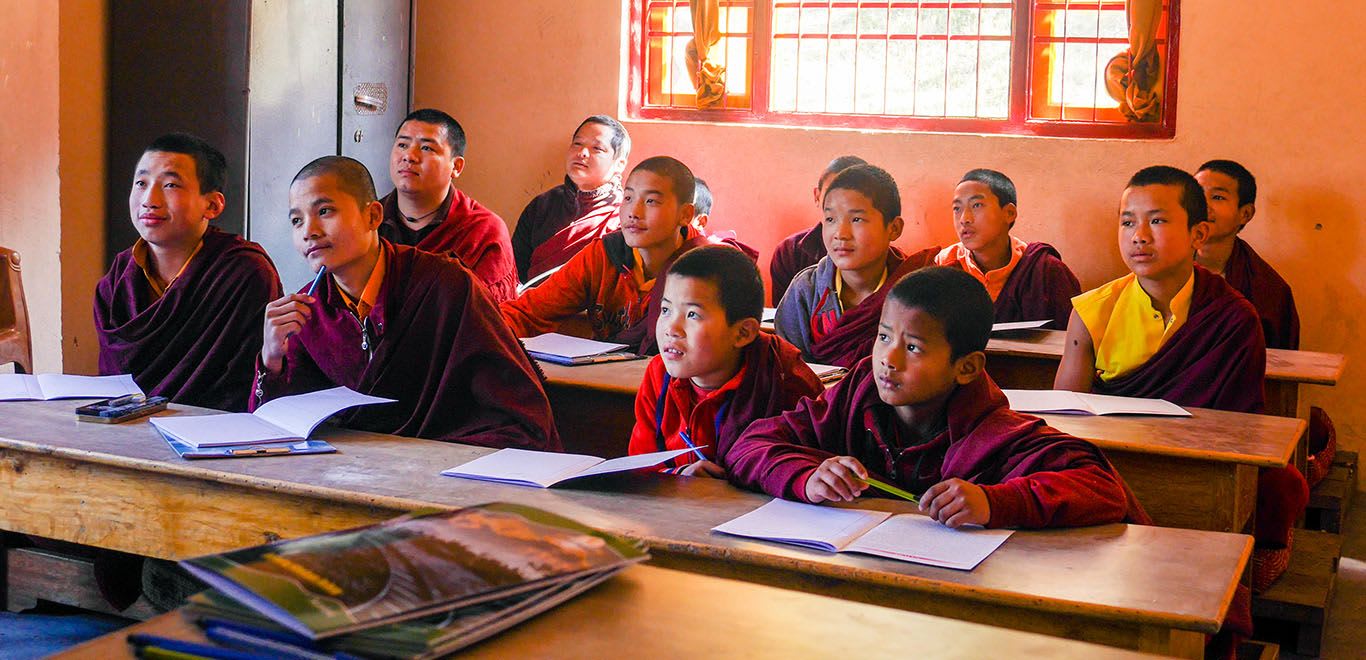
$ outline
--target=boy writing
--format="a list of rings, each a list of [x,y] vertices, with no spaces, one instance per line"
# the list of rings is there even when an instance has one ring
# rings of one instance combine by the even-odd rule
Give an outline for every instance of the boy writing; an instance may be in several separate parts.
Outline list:
[[[822,223],[818,222],[814,227],[798,232],[787,237],[777,245],[770,263],[770,273],[772,285],[771,302],[776,306],[782,299],[796,274],[808,267],[816,264],[826,253],[822,235]],[[818,179],[817,185],[812,189],[813,202],[818,212],[823,213],[823,202],[827,186],[840,171],[855,165],[867,165],[866,161],[856,156],[849,155],[836,158],[829,163]]]
[[[1252,305],[1221,278],[1195,263],[1195,255],[1208,239],[1211,230],[1204,191],[1193,176],[1173,167],[1157,166],[1142,169],[1131,178],[1121,197],[1118,233],[1120,252],[1131,274],[1076,297],[1064,354],[1055,381],[1055,388],[1115,395],[1166,399],[1178,405],[1254,413],[1262,412],[1266,353],[1258,316]],[[1293,466],[1263,469],[1259,474],[1254,560],[1266,569],[1253,571],[1253,591],[1263,591],[1286,568],[1291,540],[1291,527],[1306,505],[1309,493],[1303,477]]]
[[[499,318],[489,293],[458,260],[389,242],[378,235],[383,213],[367,169],[359,162],[346,157],[327,156],[311,162],[297,174],[290,188],[290,219],[295,247],[314,270],[327,269],[315,292],[286,295],[266,306],[265,333],[252,400],[253,407],[278,396],[343,385],[364,393],[396,399],[395,403],[361,408],[342,415],[342,423],[348,428],[489,446],[558,450],[560,445],[545,392],[529,357]]]
[[[1053,246],[1040,242],[1028,243],[1010,234],[1018,214],[1016,187],[1005,174],[989,169],[974,169],[965,174],[955,188],[953,202],[954,227],[960,242],[944,249],[934,258],[937,265],[959,267],[985,286],[995,305],[995,322],[1000,323],[1022,321],[1051,320],[1054,328],[1065,329],[1071,313],[1071,298],[1080,292],[1080,284]]]
[[[169,133],[150,143],[136,166],[129,196],[129,216],[140,236],[136,244],[116,256],[107,274],[97,283],[94,312],[100,347],[100,374],[131,374],[147,395],[163,395],[178,403],[238,412],[246,410],[255,357],[240,348],[261,343],[260,313],[266,304],[281,295],[281,285],[272,262],[260,246],[209,225],[223,211],[226,162],[221,152],[196,136]]]
[[[466,134],[459,123],[447,113],[433,109],[420,109],[409,114],[397,131],[391,151],[390,174],[395,190],[381,200],[384,216],[379,235],[391,242],[458,258],[486,285],[495,302],[510,299],[516,293],[517,275],[508,230],[501,218],[453,185],[465,167]]]
[[[795,345],[808,361],[848,368],[869,354],[883,301],[894,283],[904,275],[932,263],[936,250],[925,250],[907,257],[890,244],[900,236],[903,228],[900,199],[896,183],[888,173],[874,165],[858,165],[840,171],[828,186],[824,200],[825,219],[822,224],[822,239],[828,254],[816,264],[798,273],[776,310],[775,328],[778,335]]]
[[[586,310],[594,338],[626,344],[640,354],[654,353],[654,326],[660,305],[655,290],[656,279],[679,255],[709,242],[693,228],[695,180],[691,171],[681,162],[665,155],[642,160],[632,171],[624,186],[620,229],[594,241],[540,285],[499,306],[502,315],[517,337],[530,337],[557,330],[561,324]]]
[[[722,456],[721,465],[737,485],[760,489],[774,496],[811,503],[852,500],[866,491],[870,473],[920,495],[920,510],[947,526],[1034,527],[1079,526],[1123,521],[1147,522],[1147,517],[1097,447],[1048,427],[1039,419],[1011,411],[1004,396],[985,372],[985,349],[994,318],[990,298],[979,281],[956,269],[932,267],[908,275],[894,286],[880,314],[870,358],[862,358],[847,377],[817,398],[803,400],[795,410],[752,424]]]
[[[630,455],[700,446],[700,451],[676,458],[670,470],[678,474],[725,477],[713,459],[727,449],[750,422],[792,409],[802,397],[815,397],[823,386],[792,345],[774,335],[758,331],[763,305],[763,284],[757,267],[747,255],[727,245],[698,247],[676,260],[666,276],[656,330],[659,354],[651,360],[635,403],[636,423],[629,442]]]
[[[519,218],[511,239],[520,281],[526,282],[565,263],[591,242],[618,228],[621,199],[621,180],[631,148],[631,140],[625,127],[616,119],[606,115],[594,115],[585,119],[573,134],[566,158],[566,175],[564,183],[541,194],[528,203]]]

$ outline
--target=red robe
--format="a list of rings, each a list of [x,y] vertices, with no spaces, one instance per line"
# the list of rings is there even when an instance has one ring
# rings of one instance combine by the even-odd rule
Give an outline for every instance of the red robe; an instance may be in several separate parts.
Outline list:
[[[622,196],[620,181],[613,181],[593,191],[582,191],[566,176],[564,183],[543,193],[532,200],[522,212],[511,238],[519,277],[524,282],[566,263],[594,240],[601,238],[619,227],[619,212]]]
[[[1268,348],[1289,349],[1299,349],[1299,319],[1292,293],[1287,282],[1241,238],[1236,238],[1233,250],[1225,267],[1224,276],[1228,284],[1249,300],[1258,313]]]
[[[332,277],[315,291],[314,317],[289,341],[282,374],[273,378],[261,371],[252,398],[252,409],[271,398],[343,385],[367,394],[396,399],[395,403],[361,407],[339,415],[342,425],[354,429],[487,446],[555,450],[561,448],[541,378],[526,352],[504,323],[485,288],[476,284],[472,273],[457,260],[381,240],[387,265],[376,304],[362,323],[348,310]]]
[[[436,212],[437,220],[415,232],[405,226],[397,202],[397,190],[383,198],[384,220],[380,227],[380,236],[397,244],[410,245],[429,252],[454,256],[463,262],[487,288],[496,304],[516,297],[517,273],[511,241],[506,223],[497,215],[452,185],[446,199]]]
[[[270,259],[260,246],[211,226],[203,237],[203,246],[161,297],[154,300],[145,274],[133,259],[131,248],[118,254],[107,274],[97,283],[94,307],[95,323],[100,346],[99,367],[101,375],[131,374],[146,394],[165,396],[174,402],[237,412],[245,410],[254,371],[254,351],[247,347],[259,347],[263,340],[263,316],[265,304],[282,296],[280,280]]]
[[[860,360],[870,356],[884,301],[892,288],[902,277],[921,268],[934,265],[934,258],[939,250],[931,248],[906,256],[893,247],[888,254],[888,269],[890,273],[882,287],[851,309],[845,310],[838,320],[837,325],[823,336],[813,341],[810,350],[813,362],[850,368]]]
[[[996,323],[1026,321],[1051,320],[1053,329],[1066,329],[1072,312],[1071,298],[1081,293],[1080,282],[1061,259],[1060,253],[1051,245],[1041,242],[1033,242],[1028,244],[1018,263],[1011,272],[994,303]]]
[[[787,499],[804,500],[805,485],[820,463],[831,456],[846,455],[856,458],[874,475],[918,494],[947,478],[960,478],[983,487],[991,507],[989,527],[1023,527],[1028,528],[1093,525],[1125,521],[1146,524],[1151,521],[1100,450],[1089,443],[1047,427],[1042,420],[1010,410],[1004,395],[987,375],[959,388],[947,401],[947,429],[925,444],[910,445],[895,410],[880,400],[869,357],[864,359],[839,383],[815,399],[805,399],[793,411],[753,423],[720,458],[733,483]]]

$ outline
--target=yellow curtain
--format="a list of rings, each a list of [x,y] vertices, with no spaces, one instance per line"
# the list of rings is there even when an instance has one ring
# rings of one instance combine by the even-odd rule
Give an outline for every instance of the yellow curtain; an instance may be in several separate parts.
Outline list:
[[[711,52],[721,39],[719,20],[720,9],[718,0],[689,0],[694,31],[694,38],[687,44],[686,51],[687,65],[692,82],[696,90],[696,104],[698,108],[720,107],[725,91],[725,67],[722,62],[709,58]]]
[[[1164,83],[1164,73],[1161,58],[1156,47],[1156,36],[1162,15],[1163,0],[1126,0],[1130,48],[1109,60],[1106,69],[1106,87],[1110,96],[1119,102],[1121,111],[1131,122],[1155,122],[1161,118],[1161,95]]]

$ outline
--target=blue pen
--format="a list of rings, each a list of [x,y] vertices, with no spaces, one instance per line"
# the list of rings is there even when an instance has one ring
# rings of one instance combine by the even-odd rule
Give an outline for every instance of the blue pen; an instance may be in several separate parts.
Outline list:
[[[208,631],[213,630],[220,635],[224,632],[231,632],[240,635],[244,644],[250,639],[280,643],[294,648],[321,653],[337,660],[362,660],[356,656],[338,651],[325,650],[312,640],[292,632],[262,628],[238,622],[206,617],[196,621],[211,639],[215,637]],[[214,639],[214,641],[230,646],[225,640]]]
[[[708,460],[704,454],[700,450],[691,439],[686,429],[679,432],[680,437],[687,446],[693,450],[700,460]]]
[[[281,641],[250,635],[240,631],[218,626],[209,626],[204,629],[205,636],[217,644],[247,652],[269,654],[283,660],[335,660],[331,653],[321,653]]]
[[[309,288],[307,291],[306,295],[311,296],[313,295],[327,271],[327,267],[325,265],[320,267],[320,268]]]
[[[147,647],[215,660],[273,660],[272,656],[249,653],[169,638],[144,634],[130,634],[127,639],[128,643],[139,649]]]

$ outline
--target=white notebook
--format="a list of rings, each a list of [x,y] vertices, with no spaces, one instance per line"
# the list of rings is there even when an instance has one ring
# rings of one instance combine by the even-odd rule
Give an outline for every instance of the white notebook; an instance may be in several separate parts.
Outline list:
[[[1190,412],[1175,404],[1161,399],[1154,399],[1105,395],[1058,390],[1028,390],[1004,389],[1010,408],[1018,412],[1105,415],[1191,416]]]
[[[261,405],[254,413],[236,413],[196,416],[153,417],[149,421],[163,433],[180,442],[196,448],[272,442],[295,442],[305,440],[320,423],[338,412],[356,406],[391,402],[395,400],[361,394],[345,387],[337,388],[278,398]]]
[[[1036,329],[1040,329],[1050,323],[1050,320],[1040,320],[1036,321],[1025,321],[997,323],[993,324],[992,329],[992,333]]]
[[[25,374],[0,374],[0,401],[48,400],[74,398],[115,398],[144,393],[130,375],[96,376],[85,376],[58,374],[29,375]]]
[[[529,352],[571,359],[588,357],[601,354],[620,351],[629,347],[625,344],[609,343],[555,333],[547,333],[522,340]]]
[[[597,475],[653,467],[680,455],[694,451],[690,448],[628,456],[608,460],[593,456],[506,448],[441,472],[447,476],[509,484],[547,488],[566,481]]]
[[[971,570],[1005,542],[1013,530],[989,530],[976,527],[953,529],[936,522],[927,516],[821,506],[775,499],[757,509],[712,529],[717,532],[796,545],[829,552],[854,552],[903,561],[962,570]]]

